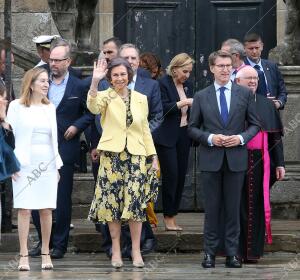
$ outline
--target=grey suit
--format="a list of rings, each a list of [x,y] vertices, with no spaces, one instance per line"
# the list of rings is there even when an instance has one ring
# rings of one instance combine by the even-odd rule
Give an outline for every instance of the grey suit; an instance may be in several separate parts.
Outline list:
[[[239,214],[241,191],[243,184],[245,172],[248,164],[248,156],[246,145],[240,145],[235,147],[229,148],[213,146],[209,146],[208,141],[209,134],[240,135],[243,137],[245,144],[255,136],[259,129],[259,122],[256,116],[253,95],[249,90],[233,83],[231,91],[231,98],[228,122],[226,126],[223,124],[218,106],[215,87],[212,85],[195,94],[190,116],[188,132],[191,138],[196,141],[200,142],[200,154],[199,165],[203,184],[205,216],[204,235],[204,248],[207,254],[215,255],[217,251],[219,243],[219,232],[224,230],[219,228],[219,218],[221,205],[224,205],[225,225],[225,252],[227,256],[232,256],[237,255],[239,234],[240,230],[239,219]]]

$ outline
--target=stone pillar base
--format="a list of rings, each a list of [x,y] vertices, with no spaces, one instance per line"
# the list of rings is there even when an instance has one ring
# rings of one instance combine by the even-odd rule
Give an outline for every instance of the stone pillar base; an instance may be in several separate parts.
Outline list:
[[[284,126],[284,139],[283,137],[286,168],[287,173],[285,180],[281,182],[277,182],[271,191],[272,212],[273,218],[296,219],[300,219],[300,66],[281,66],[280,70],[284,78],[288,94],[288,101],[284,109],[281,113]]]

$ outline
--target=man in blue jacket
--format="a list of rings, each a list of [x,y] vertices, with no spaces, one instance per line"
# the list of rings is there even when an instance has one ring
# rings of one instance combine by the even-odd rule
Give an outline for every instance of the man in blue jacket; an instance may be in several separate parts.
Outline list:
[[[258,73],[259,81],[257,90],[257,94],[265,96],[273,100],[275,107],[280,110],[284,108],[285,104],[287,101],[287,93],[284,81],[280,71],[278,68],[277,64],[269,60],[263,59],[261,58],[261,54],[264,46],[261,38],[258,34],[254,33],[250,33],[245,35],[244,40],[244,46],[246,54],[245,64],[249,65],[255,68]]]

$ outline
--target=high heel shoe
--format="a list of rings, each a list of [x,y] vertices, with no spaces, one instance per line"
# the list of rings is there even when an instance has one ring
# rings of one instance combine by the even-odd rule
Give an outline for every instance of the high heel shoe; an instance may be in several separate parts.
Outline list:
[[[112,268],[113,267],[117,269],[122,267],[123,266],[123,262],[121,261],[111,261]]]
[[[133,261],[133,266],[137,268],[143,268],[145,266],[143,261]]]
[[[133,257],[133,255],[131,255],[132,257],[132,263],[134,267],[139,268],[143,268],[144,267],[144,263],[142,258],[140,255],[139,259],[141,259],[139,261],[135,261]]]
[[[51,270],[53,269],[53,265],[51,261],[50,263],[49,261],[45,263],[42,263],[41,265],[41,269],[44,270]],[[49,253],[47,254],[43,254],[42,252],[41,256],[49,256],[50,259],[50,255]]]
[[[184,229],[178,226],[173,227],[169,227],[165,225],[165,231],[181,231]]]
[[[21,271],[30,271],[30,267],[29,264],[21,264],[23,265],[19,264],[18,266],[18,270]],[[27,257],[28,259],[28,255],[19,255],[20,259],[23,258]]]

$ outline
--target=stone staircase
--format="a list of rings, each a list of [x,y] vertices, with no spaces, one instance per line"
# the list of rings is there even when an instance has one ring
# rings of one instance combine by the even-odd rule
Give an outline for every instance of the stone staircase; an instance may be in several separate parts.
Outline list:
[[[158,214],[159,224],[157,228],[154,232],[157,239],[157,252],[181,252],[185,253],[192,252],[199,252],[203,250],[203,229],[204,213],[180,213],[178,216],[178,224],[185,229],[181,232],[168,232],[164,230],[164,226],[162,223],[162,214]],[[296,253],[300,253],[300,224],[298,220],[283,220],[275,219],[272,222],[273,238],[273,244],[265,247],[265,252],[280,252],[280,251]],[[100,233],[96,232],[94,224],[86,219],[73,219],[74,229],[70,231],[69,252],[101,252],[102,237]],[[16,230],[12,233],[6,234],[2,234],[2,238],[0,248],[0,252],[18,252],[18,235]],[[30,235],[30,240],[31,246],[37,241],[37,237],[33,228],[31,228]]]

